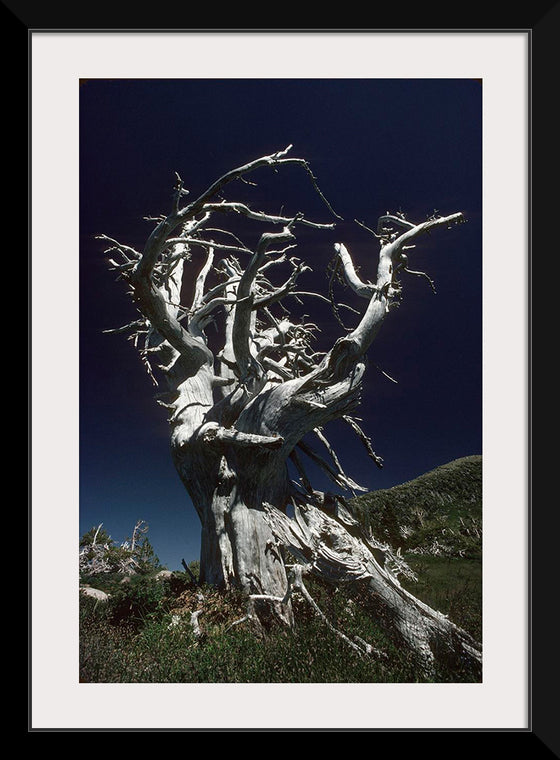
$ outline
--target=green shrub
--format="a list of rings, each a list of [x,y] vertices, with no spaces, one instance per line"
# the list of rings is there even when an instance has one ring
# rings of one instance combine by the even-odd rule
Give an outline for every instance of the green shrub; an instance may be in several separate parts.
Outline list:
[[[148,618],[164,611],[164,604],[166,596],[164,583],[153,578],[147,578],[143,576],[133,576],[126,585],[121,585],[117,591],[111,596],[107,604],[112,623],[126,623],[131,626],[140,627]]]
[[[80,549],[79,560],[80,572],[85,575],[91,575],[113,573],[119,572],[123,575],[128,572],[146,575],[162,567],[147,536],[148,526],[142,521],[138,521],[135,526],[132,538],[127,539],[119,545],[111,537],[100,525],[92,528],[81,536],[79,544]]]

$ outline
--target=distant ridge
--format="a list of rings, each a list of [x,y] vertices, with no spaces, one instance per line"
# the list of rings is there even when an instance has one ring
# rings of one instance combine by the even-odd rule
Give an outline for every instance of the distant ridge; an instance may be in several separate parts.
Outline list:
[[[473,455],[460,458],[438,467],[412,480],[388,489],[374,491],[354,498],[351,504],[361,522],[372,530],[373,534],[396,550],[400,547],[403,553],[472,558],[480,558],[482,551],[482,455]]]

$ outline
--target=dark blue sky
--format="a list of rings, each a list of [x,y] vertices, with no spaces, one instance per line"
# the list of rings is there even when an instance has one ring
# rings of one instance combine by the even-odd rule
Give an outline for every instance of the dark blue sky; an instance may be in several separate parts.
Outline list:
[[[292,144],[291,155],[308,159],[325,196],[343,220],[318,240],[298,233],[298,255],[314,267],[307,284],[327,294],[328,281],[325,272],[337,240],[346,243],[366,279],[374,277],[377,252],[373,238],[353,221],[357,219],[374,228],[379,214],[400,209],[413,221],[421,221],[436,210],[443,214],[463,211],[469,223],[423,237],[409,266],[426,271],[435,282],[436,296],[423,278],[407,277],[402,305],[390,314],[372,348],[359,416],[385,466],[378,470],[342,424],[334,423],[330,433],[348,475],[372,490],[396,485],[458,457],[482,453],[482,177],[481,128],[482,84],[476,80],[85,80],[80,86],[80,330],[80,534],[101,521],[116,541],[129,535],[137,518],[149,522],[149,537],[161,561],[172,570],[199,556],[199,521],[170,459],[165,410],[153,401],[154,389],[134,349],[123,336],[102,334],[136,317],[124,286],[107,267],[103,243],[94,237],[103,233],[140,248],[153,227],[142,218],[168,212],[175,170],[181,175],[193,198],[229,169]],[[301,210],[316,221],[334,221],[303,173],[292,169],[280,175],[259,175],[254,207],[272,212]],[[323,329],[321,339],[328,342],[342,333],[330,312],[309,303],[306,310]],[[399,384],[387,381],[374,365],[388,372]]]

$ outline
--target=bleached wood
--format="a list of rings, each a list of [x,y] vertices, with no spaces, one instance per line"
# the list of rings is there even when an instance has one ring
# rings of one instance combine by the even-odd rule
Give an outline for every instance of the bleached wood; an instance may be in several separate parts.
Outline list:
[[[340,241],[334,247],[335,261],[361,308],[344,305],[357,316],[356,325],[323,352],[311,348],[319,326],[290,317],[285,300],[311,296],[331,303],[331,299],[309,287],[296,288],[310,267],[287,253],[296,246],[299,227],[318,234],[333,228],[333,222],[313,221],[300,212],[292,216],[254,209],[244,201],[224,199],[223,195],[249,174],[292,167],[302,169],[329,212],[337,217],[323,194],[306,160],[288,157],[289,147],[226,172],[193,200],[182,205],[187,194],[178,174],[170,214],[159,218],[141,253],[105,237],[124,262],[114,262],[143,318],[121,329],[130,332],[151,377],[161,388],[157,399],[168,411],[172,459],[201,520],[200,582],[227,588],[235,585],[246,592],[251,606],[245,619],[294,623],[290,592],[296,588],[322,616],[302,580],[304,569],[334,583],[366,582],[391,634],[410,648],[428,673],[438,658],[464,659],[475,666],[480,663],[480,646],[444,616],[418,601],[401,587],[398,574],[410,572],[401,556],[366,532],[341,497],[315,491],[297,451],[306,453],[341,487],[353,492],[361,488],[345,471],[324,429],[331,420],[342,419],[350,426],[378,467],[383,463],[353,415],[360,402],[366,354],[401,291],[399,279],[403,274],[428,276],[408,268],[408,255],[422,234],[463,221],[462,214],[435,217],[416,225],[399,214],[382,214],[373,238],[371,281],[358,274],[349,248]],[[208,226],[218,213],[221,220],[268,225],[274,230],[262,232],[249,247],[236,231]],[[333,465],[311,449],[303,438],[314,430],[324,445]],[[351,640],[325,620],[327,624],[361,654],[376,653],[369,643]],[[206,251],[206,260],[197,274],[190,271],[192,247]],[[190,306],[181,302],[185,281],[192,281]],[[210,324],[221,327],[221,341],[207,334]],[[291,481],[287,462],[295,464],[300,482]],[[289,274],[274,284],[284,265]],[[196,635],[198,620],[196,612],[192,622]],[[287,511],[292,504],[295,511],[291,519]]]

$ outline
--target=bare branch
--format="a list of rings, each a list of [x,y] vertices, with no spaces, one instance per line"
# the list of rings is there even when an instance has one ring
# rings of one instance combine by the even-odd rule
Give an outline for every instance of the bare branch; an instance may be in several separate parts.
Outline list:
[[[342,418],[355,432],[365,447],[368,454],[373,460],[378,468],[383,468],[383,459],[376,454],[372,446],[371,440],[364,432],[355,419],[347,415],[343,415]]]
[[[134,552],[136,544],[139,539],[139,534],[144,534],[148,532],[148,525],[142,520],[138,520],[134,527],[132,536],[131,541],[130,551]]]
[[[357,295],[366,298],[371,298],[375,290],[375,286],[370,283],[365,283],[357,276],[352,259],[345,245],[341,243],[336,243],[335,248],[343,267],[344,276],[348,284]]]
[[[301,461],[295,449],[293,449],[290,454],[290,458],[295,466],[297,470],[300,477],[302,483],[306,491],[310,494],[312,494],[314,490],[308,477]]]
[[[352,479],[345,475],[343,471],[334,469],[307,444],[300,440],[297,446],[325,472],[333,482],[345,489],[356,491],[367,491],[367,489],[354,482]]]
[[[328,619],[319,607],[307,589],[303,581],[303,572],[305,568],[301,565],[293,565],[291,569],[295,578],[292,583],[293,589],[299,591],[329,629],[349,646],[361,655],[366,654],[379,656],[385,658],[388,656],[380,650],[376,649],[358,637],[356,637],[357,644],[347,637],[344,633],[336,628]]]
[[[202,614],[203,610],[201,607],[200,609],[191,612],[190,617],[190,624],[192,628],[195,639],[200,639],[202,636],[202,632],[199,625],[198,620],[199,616]]]
[[[292,290],[300,274],[306,271],[312,271],[311,268],[300,262],[294,266],[293,272],[285,283],[274,291],[266,296],[256,299],[253,304],[253,309],[265,308],[289,295],[295,296],[296,294]]]
[[[277,362],[268,357],[260,357],[259,355],[259,360],[264,368],[270,371],[276,375],[283,380],[289,380],[294,378],[294,372]]]
[[[395,224],[402,229],[413,229],[416,225],[409,221],[402,215],[388,213],[379,217],[378,221],[377,234],[382,233],[386,228],[387,223],[391,224]]]
[[[207,276],[212,266],[214,258],[214,247],[210,245],[208,252],[206,261],[199,274],[195,286],[195,290],[191,307],[191,311],[195,311],[203,301],[204,289]]]
[[[207,443],[217,441],[227,444],[232,444],[242,447],[254,447],[266,449],[279,449],[283,444],[283,439],[279,436],[265,436],[241,432],[232,428],[227,428],[221,427],[218,423],[208,422],[201,427],[198,433],[198,439],[203,442]]]
[[[92,546],[94,546],[96,545],[97,537],[101,528],[103,524],[104,523],[100,523],[96,530],[94,537],[93,536]]]
[[[118,328],[103,330],[103,334],[115,334],[124,333],[132,331],[136,331],[146,327],[146,323],[144,319],[140,320],[137,320],[125,325]]]
[[[235,358],[242,379],[246,377],[251,361],[251,356],[249,348],[249,340],[253,302],[252,287],[260,267],[264,260],[268,247],[276,242],[287,242],[292,240],[294,236],[290,228],[299,217],[294,217],[290,224],[280,233],[266,233],[261,236],[256,251],[242,276],[238,286],[237,295],[239,302],[236,306],[232,330],[232,345]]]
[[[163,294],[155,285],[153,281],[153,271],[158,258],[166,244],[166,240],[171,230],[178,225],[179,221],[176,215],[168,217],[156,227],[148,239],[142,256],[131,276],[131,283],[134,289],[134,296],[140,304],[141,310],[161,336],[183,356],[190,367],[189,371],[193,374],[197,372],[200,367],[211,363],[213,359],[212,354],[202,341],[192,336],[183,328],[175,314],[170,310]]]
[[[206,303],[193,313],[193,315],[190,324],[192,327],[196,323],[198,324],[217,308],[221,306],[234,306],[240,302],[235,297],[231,298],[225,297],[217,297]]]
[[[238,246],[234,246],[221,243],[217,243],[214,241],[208,241],[201,238],[185,237],[171,237],[166,242],[166,244],[175,244],[180,243],[197,246],[209,249],[220,250],[229,253],[234,253],[251,254],[252,252],[249,248]]]
[[[324,434],[321,428],[318,427],[313,431],[326,448],[334,463],[340,478],[344,479],[350,486],[351,490],[367,491],[368,489],[360,486],[346,476],[337,455],[332,446]]]
[[[241,278],[241,274],[229,277],[228,280],[215,286],[204,295],[202,299],[202,303],[206,303],[212,300],[222,292],[232,286],[237,284]]]
[[[287,225],[291,220],[287,217],[274,215],[259,211],[254,211],[245,204],[237,202],[224,202],[214,204],[208,203],[203,207],[208,211],[231,212],[240,214],[250,219],[267,223]],[[313,222],[302,217],[299,221],[300,225],[311,227],[317,229],[332,229],[336,226],[332,223],[321,223]]]
[[[181,563],[183,566],[187,575],[189,575],[190,578],[192,582],[196,585],[198,585],[198,580],[189,567],[183,558],[181,561]]]
[[[179,209],[179,204],[182,196],[188,194],[188,191],[184,189],[183,181],[177,172],[175,172],[177,182],[174,188],[174,193],[173,210],[175,214]]]
[[[285,157],[292,147],[290,144],[286,149],[252,161],[228,172],[217,180],[193,202],[179,212],[182,218],[190,218],[203,210],[213,197],[217,195],[226,185],[237,179],[242,179],[244,175],[252,172],[262,167],[272,167],[288,165],[295,165],[303,167],[309,176],[316,191],[332,213],[339,218],[325,198],[319,188],[316,179],[310,169],[308,162],[302,159]]]
[[[392,249],[392,255],[394,258],[396,253],[402,251],[403,247],[419,237],[437,227],[445,226],[449,229],[454,224],[459,224],[465,221],[464,216],[460,211],[445,217],[435,217],[417,225],[413,225],[405,232],[396,238],[394,242],[390,244]]]
[[[141,254],[133,248],[127,245],[122,244],[114,239],[103,234],[96,236],[96,239],[105,240],[114,244],[113,248],[108,250],[118,250],[128,259],[124,254],[130,254],[134,260],[138,260],[141,258]]]
[[[305,297],[312,297],[317,298],[327,303],[331,303],[330,299],[320,293],[316,293],[312,291],[298,291],[296,290],[286,295]],[[347,304],[340,302],[337,304],[339,308],[343,308],[355,314],[359,315],[361,313],[356,309]]]
[[[406,221],[406,231],[391,241],[383,240],[380,251],[376,282],[366,311],[359,324],[340,344],[337,350],[337,361],[340,350],[350,351],[353,356],[363,355],[368,349],[375,337],[395,296],[399,294],[400,288],[394,277],[399,264],[402,264],[402,252],[412,240],[438,226],[450,226],[454,223],[459,223],[463,221],[463,216],[460,212],[446,217],[433,218],[419,225],[412,225]],[[354,273],[351,264],[351,258],[348,253],[345,268],[345,274],[349,282],[353,283],[353,288],[360,288],[360,279],[354,279]],[[338,244],[334,247],[340,255],[344,256],[345,246]]]
[[[398,384],[398,381],[392,377],[378,365],[374,363],[373,362],[373,366],[385,377],[390,381],[395,384]]]
[[[436,293],[435,285],[433,281],[425,272],[419,271],[410,270],[410,269],[406,267],[402,267],[400,271],[405,272],[409,274],[419,276],[425,278],[428,282],[434,294]]]
[[[296,246],[287,246],[280,254],[276,259],[268,258],[270,259],[259,268],[261,273],[273,266],[281,264],[286,262],[286,252]]]

